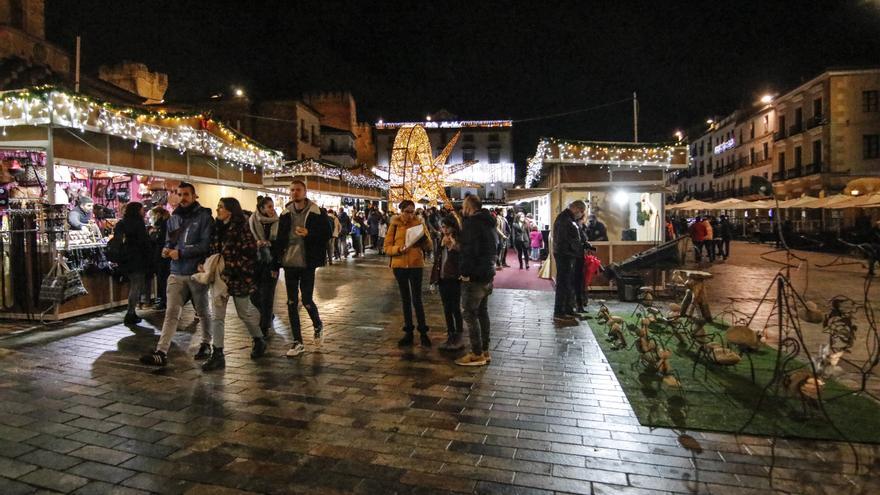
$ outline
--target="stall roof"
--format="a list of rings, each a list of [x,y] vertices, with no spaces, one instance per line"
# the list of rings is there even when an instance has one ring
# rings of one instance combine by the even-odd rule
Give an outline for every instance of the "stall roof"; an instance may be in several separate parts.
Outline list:
[[[363,187],[387,190],[389,186],[389,182],[381,178],[371,171],[360,167],[348,169],[326,161],[309,158],[285,163],[284,167],[271,174],[276,177],[309,176],[338,180],[357,187]]]
[[[713,204],[697,200],[691,200],[686,202],[669,206],[665,209],[670,210],[704,210],[713,209]]]
[[[528,160],[526,183],[527,188],[536,184],[540,178],[545,163],[567,163],[626,168],[683,169],[688,166],[688,148],[677,143],[644,143],[589,141],[570,140],[554,138],[540,138],[534,157]]]
[[[76,94],[51,86],[43,86],[12,91],[0,92],[0,125],[7,127],[48,125],[115,136],[133,141],[135,148],[138,142],[150,143],[159,148],[166,148],[213,157],[254,169],[258,167],[269,170],[280,167],[282,159],[282,153],[262,146],[252,140],[201,114],[171,114],[128,106],[122,106]]]
[[[538,199],[550,193],[550,188],[530,188],[526,189],[505,189],[505,198],[508,203],[514,203],[518,201],[526,201]]]
[[[830,196],[823,198],[818,199],[814,201],[798,207],[813,209],[816,208],[828,208],[848,200],[852,199],[852,196],[849,196],[841,194]]]
[[[831,206],[831,209],[841,209],[853,207],[872,208],[880,207],[880,192],[876,193],[859,196],[851,197],[847,201],[842,201]]]
[[[802,197],[790,199],[790,200],[781,201],[779,204],[779,208],[808,208],[811,203],[817,202],[820,198],[813,197],[809,196],[802,196]]]

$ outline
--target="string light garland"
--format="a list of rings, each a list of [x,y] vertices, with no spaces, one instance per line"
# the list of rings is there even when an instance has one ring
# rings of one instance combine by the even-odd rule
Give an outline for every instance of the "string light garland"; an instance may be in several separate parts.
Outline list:
[[[307,159],[289,163],[281,169],[273,173],[277,176],[295,176],[299,175],[308,176],[313,176],[342,181],[356,187],[379,189],[385,191],[390,187],[388,182],[379,178],[360,173],[354,173],[349,170],[338,167],[330,166],[313,159]]]
[[[573,141],[550,138],[542,138],[539,142],[534,156],[527,160],[526,188],[534,187],[540,180],[544,162],[580,163],[607,167],[610,172],[612,167],[636,169],[640,170],[645,167],[660,168],[668,170],[675,166],[687,166],[687,147],[658,143],[628,143]]]
[[[247,167],[255,171],[259,168],[270,171],[280,168],[282,161],[282,153],[258,145],[216,121],[207,118],[202,114],[172,114],[120,107],[84,96],[71,94],[52,87],[41,87],[32,89],[7,92],[0,94],[0,126],[44,125],[49,124],[84,131],[99,132],[131,140],[135,149],[142,142],[153,144],[157,149],[166,148],[178,150],[181,154],[188,151],[198,153],[228,161],[240,170]]]

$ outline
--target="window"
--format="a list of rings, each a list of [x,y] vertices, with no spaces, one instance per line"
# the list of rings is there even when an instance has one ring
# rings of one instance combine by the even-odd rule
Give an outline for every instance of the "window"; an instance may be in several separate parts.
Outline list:
[[[764,115],[763,119],[764,129],[764,134],[768,133],[769,131],[769,115]]]
[[[750,130],[749,135],[750,133],[750,139],[754,139],[755,137],[755,126],[754,121],[751,121],[750,124]]]
[[[802,147],[797,145],[794,149],[794,167],[796,168],[800,168],[802,164]]]
[[[763,155],[762,159],[765,160],[769,159],[769,143],[763,143]]]
[[[813,117],[817,119],[821,118],[823,113],[822,110],[822,99],[821,97],[813,100]]]
[[[783,134],[786,130],[786,119],[784,115],[780,115],[778,118],[778,127],[777,131]]]
[[[863,159],[873,159],[880,158],[880,135],[875,134],[873,135],[863,135]]]
[[[463,151],[463,161],[467,162],[468,161],[474,161],[475,159],[475,150],[472,148],[464,148]]]
[[[749,164],[753,164],[756,163],[756,153],[754,148],[750,148]]]
[[[739,139],[738,143],[742,143],[743,141],[743,133],[741,128],[739,131]]]
[[[785,170],[785,153],[781,151],[778,155],[778,168],[781,172]]]
[[[880,92],[877,90],[871,90],[867,91],[862,91],[862,102],[863,112],[877,112],[880,108]]]
[[[488,141],[491,142],[498,142],[500,141],[500,137],[498,133],[492,133],[488,135]]]
[[[803,113],[802,108],[798,108],[795,110],[794,125],[795,127],[799,128],[802,126],[803,122]]]
[[[489,163],[491,164],[500,163],[500,149],[498,148],[490,148],[488,151],[489,159]]]
[[[817,140],[812,142],[812,161],[814,164],[818,164],[822,163],[822,144],[821,140]]]

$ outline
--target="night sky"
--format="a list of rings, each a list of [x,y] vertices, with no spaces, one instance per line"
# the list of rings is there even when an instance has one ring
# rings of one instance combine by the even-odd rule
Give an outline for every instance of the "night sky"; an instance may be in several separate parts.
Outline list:
[[[76,34],[83,36],[83,69],[95,75],[99,65],[127,60],[138,61],[169,75],[168,101],[192,101],[240,85],[254,98],[296,97],[309,90],[349,90],[357,98],[360,121],[421,120],[428,113],[444,108],[464,119],[508,118],[523,119],[591,107],[627,98],[637,90],[640,103],[640,141],[668,141],[675,129],[696,126],[712,115],[724,115],[768,90],[785,91],[832,66],[880,65],[880,1],[564,2],[540,1],[392,2],[130,1],[46,0],[47,37],[72,53]],[[632,140],[631,104],[622,103],[568,117],[515,123],[515,154],[518,168],[533,151],[539,135],[598,140]]]

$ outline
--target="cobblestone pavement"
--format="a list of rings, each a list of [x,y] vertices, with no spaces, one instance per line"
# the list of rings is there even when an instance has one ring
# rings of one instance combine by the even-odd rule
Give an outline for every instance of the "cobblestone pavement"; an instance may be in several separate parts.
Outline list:
[[[140,365],[137,358],[157,342],[158,313],[134,331],[119,324],[42,344],[21,347],[0,353],[0,495],[37,492],[203,494],[264,493],[484,493],[517,494],[583,493],[608,494],[700,493],[878,493],[878,446],[783,440],[641,427],[586,325],[556,329],[550,320],[552,293],[498,290],[491,296],[492,364],[484,368],[461,368],[435,350],[395,348],[402,327],[394,279],[382,260],[368,258],[320,270],[316,295],[328,333],[321,353],[316,351],[305,327],[307,353],[293,360],[282,357],[289,343],[282,297],[277,300],[279,314],[269,356],[256,362],[249,359],[250,341],[230,306],[226,370],[204,374],[190,358],[194,341],[191,313],[184,316],[167,369],[157,370]],[[442,340],[442,318],[437,295],[427,294],[428,313],[435,345]]]

